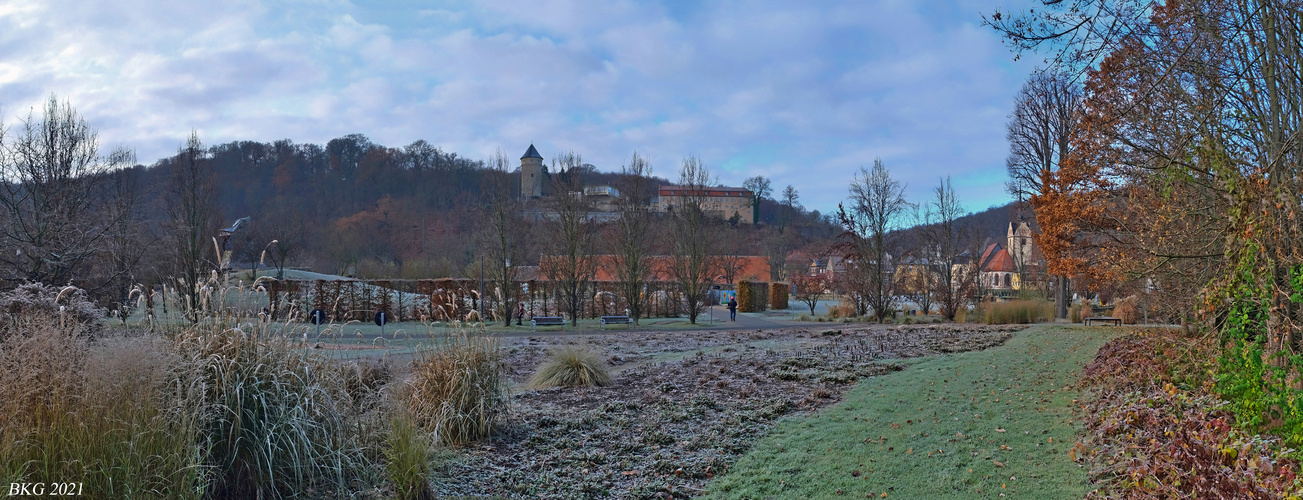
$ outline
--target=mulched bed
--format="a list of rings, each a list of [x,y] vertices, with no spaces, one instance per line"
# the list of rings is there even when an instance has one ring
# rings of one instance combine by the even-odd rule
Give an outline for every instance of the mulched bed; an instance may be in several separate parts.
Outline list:
[[[512,415],[502,432],[489,442],[455,451],[435,477],[435,492],[440,496],[485,495],[511,497],[575,498],[579,497],[684,498],[701,494],[708,479],[723,474],[782,416],[809,413],[836,402],[855,380],[901,369],[894,360],[999,346],[1023,326],[944,325],[887,327],[843,325],[831,328],[795,328],[748,332],[737,331],[650,333],[635,332],[592,336],[539,336],[508,340],[504,346],[510,378],[523,385],[551,347],[566,344],[584,345],[601,352],[616,373],[612,387],[518,392],[511,397]]]

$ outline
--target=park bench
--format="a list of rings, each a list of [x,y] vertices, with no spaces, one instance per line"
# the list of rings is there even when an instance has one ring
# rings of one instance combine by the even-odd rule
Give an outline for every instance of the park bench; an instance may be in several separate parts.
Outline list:
[[[623,324],[630,325],[631,329],[633,324],[630,316],[602,316],[600,319],[601,329],[605,330],[606,325],[617,324]]]
[[[565,326],[565,321],[564,317],[551,317],[542,316],[538,317],[534,317],[531,321],[531,331],[537,331],[537,327],[542,326],[561,326],[563,331]]]
[[[1100,323],[1111,324],[1114,326],[1121,326],[1122,322],[1121,318],[1102,316],[1100,317],[1091,317],[1085,318],[1084,322],[1086,326],[1090,326],[1093,323]]]

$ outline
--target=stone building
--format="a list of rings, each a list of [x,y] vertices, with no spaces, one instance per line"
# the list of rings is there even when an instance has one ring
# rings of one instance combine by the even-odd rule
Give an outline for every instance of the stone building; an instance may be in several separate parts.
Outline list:
[[[694,196],[701,196],[704,211],[725,219],[737,217],[741,223],[754,224],[753,211],[749,208],[754,193],[747,189],[731,187],[708,187],[697,191],[681,186],[666,185],[659,188],[658,193],[658,209],[663,212],[671,211],[674,207],[682,205],[687,197]]]

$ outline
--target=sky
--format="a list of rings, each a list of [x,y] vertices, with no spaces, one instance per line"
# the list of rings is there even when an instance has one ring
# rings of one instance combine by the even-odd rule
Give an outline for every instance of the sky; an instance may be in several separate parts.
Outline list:
[[[0,4],[0,115],[11,128],[52,94],[71,103],[99,133],[103,150],[118,146],[134,149],[143,165],[173,154],[193,129],[207,145],[242,140],[320,143],[358,132],[385,146],[400,147],[420,139],[465,157],[484,158],[498,150],[515,159],[533,143],[546,159],[571,149],[602,171],[617,171],[635,151],[651,159],[655,175],[674,180],[685,156],[699,157],[724,185],[736,186],[755,174],[771,178],[775,193],[792,184],[805,207],[829,213],[844,199],[857,171],[880,157],[913,202],[925,201],[942,176],[950,176],[961,202],[972,212],[1010,201],[1004,190],[1005,126],[1017,89],[1035,68],[1026,58],[1018,62],[990,28],[981,27],[981,14],[1024,7],[1029,0],[834,0],[779,2],[619,1],[352,2],[332,0],[216,1],[7,0]]]

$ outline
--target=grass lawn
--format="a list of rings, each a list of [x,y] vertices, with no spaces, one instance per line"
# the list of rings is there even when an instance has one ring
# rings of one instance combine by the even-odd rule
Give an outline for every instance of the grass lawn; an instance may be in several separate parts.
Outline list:
[[[1015,334],[1005,345],[987,350],[928,358],[911,364],[903,371],[868,379],[848,393],[843,402],[810,417],[784,421],[720,479],[708,486],[711,498],[866,498],[959,498],[1081,498],[1087,491],[1088,472],[1069,459],[1067,452],[1075,443],[1076,374],[1117,330],[1047,325],[1039,325]]]

